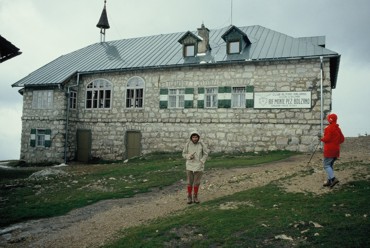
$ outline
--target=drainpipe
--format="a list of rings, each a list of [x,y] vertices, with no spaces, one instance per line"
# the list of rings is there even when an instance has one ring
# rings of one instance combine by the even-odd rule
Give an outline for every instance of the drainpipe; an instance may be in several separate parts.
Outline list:
[[[80,73],[77,73],[77,81],[75,85],[68,86],[67,89],[66,95],[67,99],[66,114],[65,132],[65,139],[64,156],[64,162],[66,165],[67,161],[67,149],[69,130],[69,123],[70,105],[70,88],[75,87],[79,85]]]
[[[320,131],[321,137],[323,134],[323,118],[324,120],[323,111],[323,56],[320,56],[320,69],[321,67],[320,76],[321,80],[320,89],[320,97],[321,105],[320,103],[321,109],[321,120]],[[322,141],[321,143],[321,149],[322,147]]]

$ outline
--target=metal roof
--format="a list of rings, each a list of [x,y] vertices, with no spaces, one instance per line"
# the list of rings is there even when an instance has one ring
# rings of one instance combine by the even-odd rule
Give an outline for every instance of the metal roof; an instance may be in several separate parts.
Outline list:
[[[258,25],[251,26],[239,27],[239,29],[247,35],[251,43],[239,54],[229,56],[226,52],[226,44],[222,37],[230,28],[230,26],[219,29],[210,30],[209,39],[211,50],[206,56],[200,56],[193,58],[183,58],[182,46],[178,41],[188,32],[182,32],[126,39],[96,43],[59,57],[33,72],[27,76],[13,84],[12,87],[50,86],[64,83],[77,73],[82,73],[109,71],[145,69],[156,68],[186,66],[200,66],[204,64],[217,64],[241,61],[283,60],[296,58],[317,57],[321,56],[335,58],[329,60],[335,62],[332,83],[332,87],[335,88],[336,78],[339,67],[340,54],[323,47],[322,44],[326,40],[324,36],[313,38],[311,37],[295,38]],[[197,34],[197,30],[192,33]]]

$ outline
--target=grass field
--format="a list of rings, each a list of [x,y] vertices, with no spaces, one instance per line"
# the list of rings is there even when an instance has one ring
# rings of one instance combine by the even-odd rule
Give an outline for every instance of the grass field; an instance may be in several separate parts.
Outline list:
[[[289,193],[285,193],[272,183],[266,186],[252,189],[243,192],[191,207],[175,216],[155,221],[147,225],[124,230],[121,235],[122,238],[106,247],[369,247],[370,237],[369,238],[370,225],[368,217],[370,210],[369,202],[370,188],[369,181],[359,181],[343,186],[342,190],[319,196]]]
[[[29,177],[35,172],[45,168],[30,168],[10,170],[6,169],[0,169],[0,227],[27,220],[54,216],[66,214],[73,209],[82,207],[102,200],[132,197],[136,194],[149,191],[153,188],[159,188],[171,185],[185,177],[184,161],[179,153],[157,153],[131,160],[127,163],[116,163],[94,164],[69,166],[62,169],[66,174],[61,175],[38,177]],[[253,154],[239,154],[234,155],[214,154],[207,163],[207,168],[228,168],[238,166],[255,166],[262,163],[279,160],[291,156],[291,152],[278,151],[269,153]]]
[[[341,185],[340,189],[321,195],[294,193],[288,193],[279,187],[276,181],[264,186],[251,189],[197,205],[193,204],[171,216],[154,220],[138,227],[123,230],[116,240],[105,247],[370,247],[370,225],[369,221],[370,205],[370,182],[366,180],[359,180]],[[1,200],[0,205],[0,225],[5,226],[25,220],[62,215],[73,209],[91,204],[101,200],[122,198],[149,191],[154,187],[159,188],[174,184],[184,178],[184,163],[179,154],[153,154],[145,157],[134,159],[125,164],[121,163],[70,166],[62,169],[68,174],[58,176],[37,178],[28,177],[37,169],[29,168],[25,170],[1,170],[0,179]],[[207,168],[228,168],[248,166],[257,166],[262,163],[274,161],[289,157],[293,153],[280,151],[263,154],[238,154],[232,155],[214,154],[207,164]]]

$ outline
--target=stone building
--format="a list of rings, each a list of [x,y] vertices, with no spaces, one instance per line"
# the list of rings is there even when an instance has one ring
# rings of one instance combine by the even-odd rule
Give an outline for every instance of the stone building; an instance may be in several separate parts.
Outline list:
[[[203,25],[195,31],[183,32],[96,43],[57,58],[12,85],[21,88],[23,104],[21,150],[20,158],[28,162],[67,162],[72,160],[87,161],[94,159],[121,160],[156,151],[181,151],[192,129],[198,130],[212,152],[246,152],[275,150],[312,151],[318,143],[323,114],[330,112],[332,101],[332,90],[335,89],[341,55],[326,48],[324,36],[295,38],[258,25],[241,27],[232,26],[210,30]]]

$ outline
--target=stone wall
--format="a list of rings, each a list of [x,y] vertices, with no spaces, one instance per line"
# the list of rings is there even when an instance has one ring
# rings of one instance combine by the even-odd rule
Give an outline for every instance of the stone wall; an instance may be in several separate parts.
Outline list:
[[[32,106],[33,90],[25,89],[23,95],[22,131],[21,142],[21,152],[20,159],[30,163],[53,162],[62,162],[64,157],[65,126],[66,114],[65,110],[66,102],[65,94],[64,90],[57,88],[53,89],[53,109],[34,109]],[[40,128],[51,129],[51,147],[30,147],[31,134],[31,130],[36,128]]]
[[[196,128],[201,134],[201,139],[208,144],[212,152],[232,152],[237,151],[246,152],[284,149],[303,152],[313,150],[318,142],[317,136],[320,131],[320,60],[299,60],[251,63],[195,67],[185,67],[174,69],[166,69],[81,75],[78,90],[78,109],[70,111],[68,135],[68,160],[76,158],[76,130],[87,129],[92,131],[91,156],[107,160],[120,160],[126,158],[125,143],[126,132],[132,130],[138,131],[142,134],[141,146],[142,154],[157,151],[180,151],[189,137],[189,132]],[[32,101],[32,92],[26,90],[24,96],[23,129],[21,158],[34,161],[40,159],[43,153],[44,158],[59,160],[64,158],[65,110],[65,96],[63,91],[55,89],[55,109],[42,112],[27,107]],[[277,91],[312,91],[312,109],[280,109],[228,108],[206,109],[197,108],[196,102],[199,96],[197,89],[206,86],[254,86],[254,92]],[[107,110],[99,109],[85,109],[85,86],[97,78],[103,78],[113,83],[113,95],[112,108]],[[168,87],[194,87],[194,108],[178,109],[160,109],[160,89]],[[126,82],[133,76],[139,76],[145,80],[144,109],[125,109]],[[39,153],[27,146],[29,129],[38,125],[50,126],[55,137],[52,147]],[[331,95],[329,64],[325,63],[324,97],[324,112],[330,111]],[[76,85],[76,77],[69,84]]]

